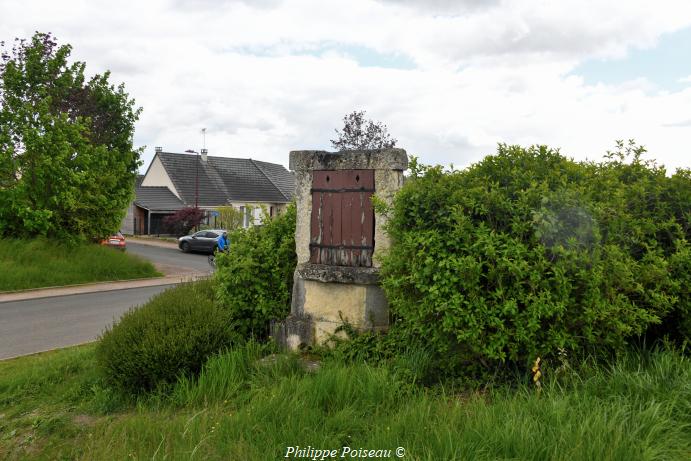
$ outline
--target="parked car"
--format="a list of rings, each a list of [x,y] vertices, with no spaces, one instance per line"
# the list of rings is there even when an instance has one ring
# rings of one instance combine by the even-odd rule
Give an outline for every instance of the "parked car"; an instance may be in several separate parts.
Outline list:
[[[180,237],[178,240],[178,246],[183,252],[196,251],[209,253],[213,253],[217,247],[217,239],[226,230],[220,229],[211,229],[199,231],[191,235]]]
[[[100,241],[101,245],[107,246],[115,248],[122,250],[126,250],[126,242],[125,238],[122,233],[118,231],[118,232]]]

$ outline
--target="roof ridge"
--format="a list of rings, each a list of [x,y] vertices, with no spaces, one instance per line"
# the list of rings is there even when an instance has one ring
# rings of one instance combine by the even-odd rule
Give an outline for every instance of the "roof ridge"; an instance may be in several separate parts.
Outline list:
[[[274,187],[286,200],[290,200],[289,199],[284,193],[274,182],[258,164],[251,158],[249,158],[250,161],[262,174]]]

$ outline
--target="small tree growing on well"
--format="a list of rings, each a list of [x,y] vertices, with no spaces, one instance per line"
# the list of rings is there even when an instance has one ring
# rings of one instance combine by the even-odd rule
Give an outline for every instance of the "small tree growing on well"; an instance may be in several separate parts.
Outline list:
[[[204,213],[201,209],[193,207],[187,207],[179,210],[173,214],[164,218],[163,223],[168,232],[175,235],[184,235],[188,234],[190,230],[200,224],[204,217]]]
[[[372,149],[392,148],[396,146],[397,140],[391,137],[385,124],[365,119],[366,111],[355,111],[343,117],[344,126],[342,130],[335,129],[338,138],[331,140],[333,148],[340,151],[347,150]]]

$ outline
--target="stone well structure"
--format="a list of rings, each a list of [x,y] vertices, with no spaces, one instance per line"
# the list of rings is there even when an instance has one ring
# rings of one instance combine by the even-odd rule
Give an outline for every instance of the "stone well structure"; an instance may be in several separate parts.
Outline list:
[[[383,329],[388,327],[388,310],[387,301],[378,283],[379,256],[389,247],[389,239],[383,227],[387,219],[373,210],[371,199],[372,195],[389,204],[403,183],[403,172],[407,167],[407,155],[403,149],[382,149],[332,153],[323,151],[294,151],[290,153],[290,169],[296,173],[296,201],[297,209],[296,240],[297,266],[295,271],[291,315],[273,331],[280,343],[292,349],[307,345],[324,342],[345,321],[359,329]]]

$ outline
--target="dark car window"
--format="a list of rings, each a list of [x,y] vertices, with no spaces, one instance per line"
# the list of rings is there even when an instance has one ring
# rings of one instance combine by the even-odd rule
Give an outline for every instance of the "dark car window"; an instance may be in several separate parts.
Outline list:
[[[196,233],[193,235],[196,237],[204,237],[206,233],[205,231],[200,231]]]
[[[207,232],[206,235],[207,238],[217,238],[218,236],[219,235],[213,232]]]

